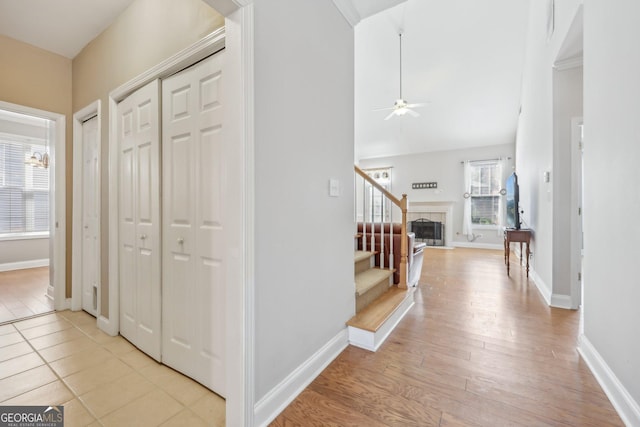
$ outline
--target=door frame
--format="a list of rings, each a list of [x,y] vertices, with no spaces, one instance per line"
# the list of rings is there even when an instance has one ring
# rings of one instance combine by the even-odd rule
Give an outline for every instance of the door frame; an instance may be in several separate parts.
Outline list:
[[[84,122],[97,115],[98,122],[97,126],[98,144],[98,161],[100,168],[97,179],[99,188],[101,188],[101,171],[102,167],[101,160],[101,101],[97,100],[86,106],[73,115],[73,156],[75,160],[73,164],[73,206],[72,229],[72,290],[71,309],[75,311],[82,309],[82,270],[81,266],[82,252],[82,214],[82,198],[83,156],[84,152],[83,145],[84,141],[82,127]],[[97,317],[99,318],[101,311],[101,246],[102,232],[98,232],[98,268]],[[101,224],[101,209],[99,209],[99,216],[98,223]]]
[[[59,311],[70,308],[70,300],[66,296],[66,177],[65,173],[66,123],[65,115],[11,103],[0,101],[0,109],[47,119],[55,122],[55,138],[54,143],[50,145],[50,164],[49,217],[49,248],[50,286],[53,290],[54,309]]]
[[[583,143],[581,136],[581,128],[583,121],[583,117],[575,117],[571,119],[571,249],[570,258],[571,262],[570,266],[571,288],[571,304],[573,309],[578,309],[582,303],[582,280],[577,278],[582,276],[582,253],[583,241],[582,236],[583,226],[583,188],[584,182],[583,178],[584,174],[582,157]]]

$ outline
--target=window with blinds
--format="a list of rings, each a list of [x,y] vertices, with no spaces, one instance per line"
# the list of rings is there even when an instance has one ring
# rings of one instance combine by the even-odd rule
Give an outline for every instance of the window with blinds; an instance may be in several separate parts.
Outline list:
[[[4,236],[48,233],[49,229],[49,169],[28,165],[24,162],[29,159],[33,152],[44,153],[45,148],[44,144],[27,141],[23,142],[0,136],[0,236]]]
[[[501,181],[501,172],[497,161],[481,161],[477,162],[471,162],[471,218],[473,224],[482,225],[497,225],[498,223]]]

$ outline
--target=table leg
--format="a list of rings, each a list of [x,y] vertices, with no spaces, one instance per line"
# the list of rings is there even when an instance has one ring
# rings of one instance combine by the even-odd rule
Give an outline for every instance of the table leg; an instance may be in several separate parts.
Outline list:
[[[527,242],[526,259],[526,276],[528,279],[529,275],[529,265],[530,251],[529,242]]]
[[[507,273],[509,277],[510,267],[510,241],[508,238],[506,241],[505,252],[506,250],[506,257]]]

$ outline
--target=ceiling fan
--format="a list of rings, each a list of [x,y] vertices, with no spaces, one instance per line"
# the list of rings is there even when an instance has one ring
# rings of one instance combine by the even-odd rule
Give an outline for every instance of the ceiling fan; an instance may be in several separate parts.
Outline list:
[[[402,97],[402,31],[399,34],[399,77],[399,98],[394,103],[392,107],[375,109],[374,111],[392,110],[391,113],[383,120],[387,120],[394,116],[401,116],[408,114],[414,117],[418,117],[419,113],[413,110],[413,108],[418,108],[426,105],[426,103],[418,103],[410,104]]]

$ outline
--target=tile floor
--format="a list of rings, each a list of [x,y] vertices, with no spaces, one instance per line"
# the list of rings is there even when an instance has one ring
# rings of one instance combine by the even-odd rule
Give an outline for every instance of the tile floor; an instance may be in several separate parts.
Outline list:
[[[61,311],[0,326],[0,405],[64,405],[65,427],[84,426],[225,426],[225,400],[196,382],[146,356],[122,337],[112,337],[99,330],[93,317],[84,312]]]
[[[53,311],[53,301],[46,296],[47,288],[49,284],[49,267],[41,267],[35,268],[0,272],[0,323],[10,322],[15,320]]]

